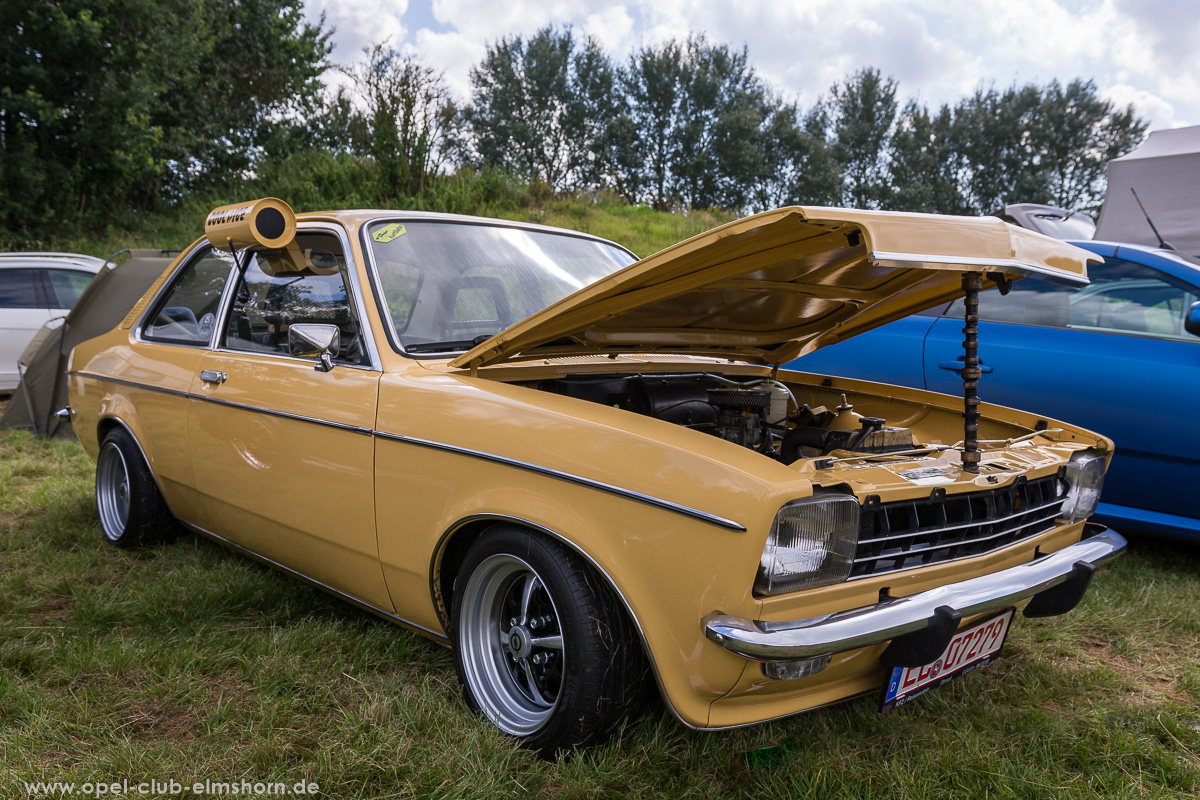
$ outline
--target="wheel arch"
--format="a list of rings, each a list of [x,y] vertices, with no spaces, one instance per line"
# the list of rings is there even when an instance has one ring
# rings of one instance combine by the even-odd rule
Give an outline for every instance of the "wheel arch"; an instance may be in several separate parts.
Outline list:
[[[105,413],[98,418],[96,427],[97,433],[97,444],[102,445],[106,436],[113,430],[118,428],[124,430],[134,442],[158,493],[170,513],[175,516],[174,512],[166,498],[161,484],[145,449],[142,443],[132,427],[117,415],[112,413]]]
[[[450,614],[453,592],[453,585],[468,549],[489,528],[497,524],[516,526],[559,542],[581,557],[601,578],[613,592],[636,630],[660,696],[673,715],[689,728],[694,728],[675,709],[663,684],[662,678],[643,626],[629,600],[606,569],[589,553],[568,537],[542,525],[520,517],[495,513],[468,516],[458,521],[441,536],[434,550],[430,568],[430,588],[433,605],[444,630],[451,633]]]

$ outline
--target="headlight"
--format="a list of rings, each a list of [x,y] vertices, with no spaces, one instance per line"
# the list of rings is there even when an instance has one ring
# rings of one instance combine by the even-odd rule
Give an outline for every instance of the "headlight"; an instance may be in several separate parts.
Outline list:
[[[1099,500],[1106,470],[1105,455],[1095,450],[1084,450],[1073,455],[1066,467],[1064,477],[1067,484],[1066,498],[1062,507],[1061,518],[1072,523],[1085,519],[1094,513]]]
[[[772,595],[836,583],[846,579],[850,573],[858,540],[860,507],[856,497],[819,490],[813,497],[788,503],[778,512],[765,546],[754,590],[760,594]]]

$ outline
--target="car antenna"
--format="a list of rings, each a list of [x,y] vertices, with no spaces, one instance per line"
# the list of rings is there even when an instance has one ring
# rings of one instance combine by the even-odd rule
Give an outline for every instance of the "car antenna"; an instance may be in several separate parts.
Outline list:
[[[1158,239],[1158,243],[1161,248],[1169,250],[1176,250],[1173,246],[1165,241],[1153,223],[1151,218],[1137,194],[1135,189],[1131,186],[1130,189],[1156,238]]]

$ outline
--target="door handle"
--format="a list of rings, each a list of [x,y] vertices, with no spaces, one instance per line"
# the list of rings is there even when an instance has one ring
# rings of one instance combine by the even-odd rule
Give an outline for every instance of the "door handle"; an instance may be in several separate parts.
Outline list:
[[[199,374],[201,381],[214,384],[219,384],[224,383],[227,379],[227,375],[226,373],[213,370],[202,370]]]
[[[938,362],[938,368],[958,372],[964,368],[964,362],[960,360],[954,360],[952,361],[942,361]],[[980,364],[980,369],[982,373],[991,373],[994,369],[990,366]]]

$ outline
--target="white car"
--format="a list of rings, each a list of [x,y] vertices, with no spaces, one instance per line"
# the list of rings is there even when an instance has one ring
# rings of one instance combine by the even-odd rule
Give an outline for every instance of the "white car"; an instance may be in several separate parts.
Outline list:
[[[65,316],[96,273],[105,264],[104,260],[87,255],[56,253],[0,253],[0,392],[11,392],[19,385],[18,359],[38,330],[52,318]]]

